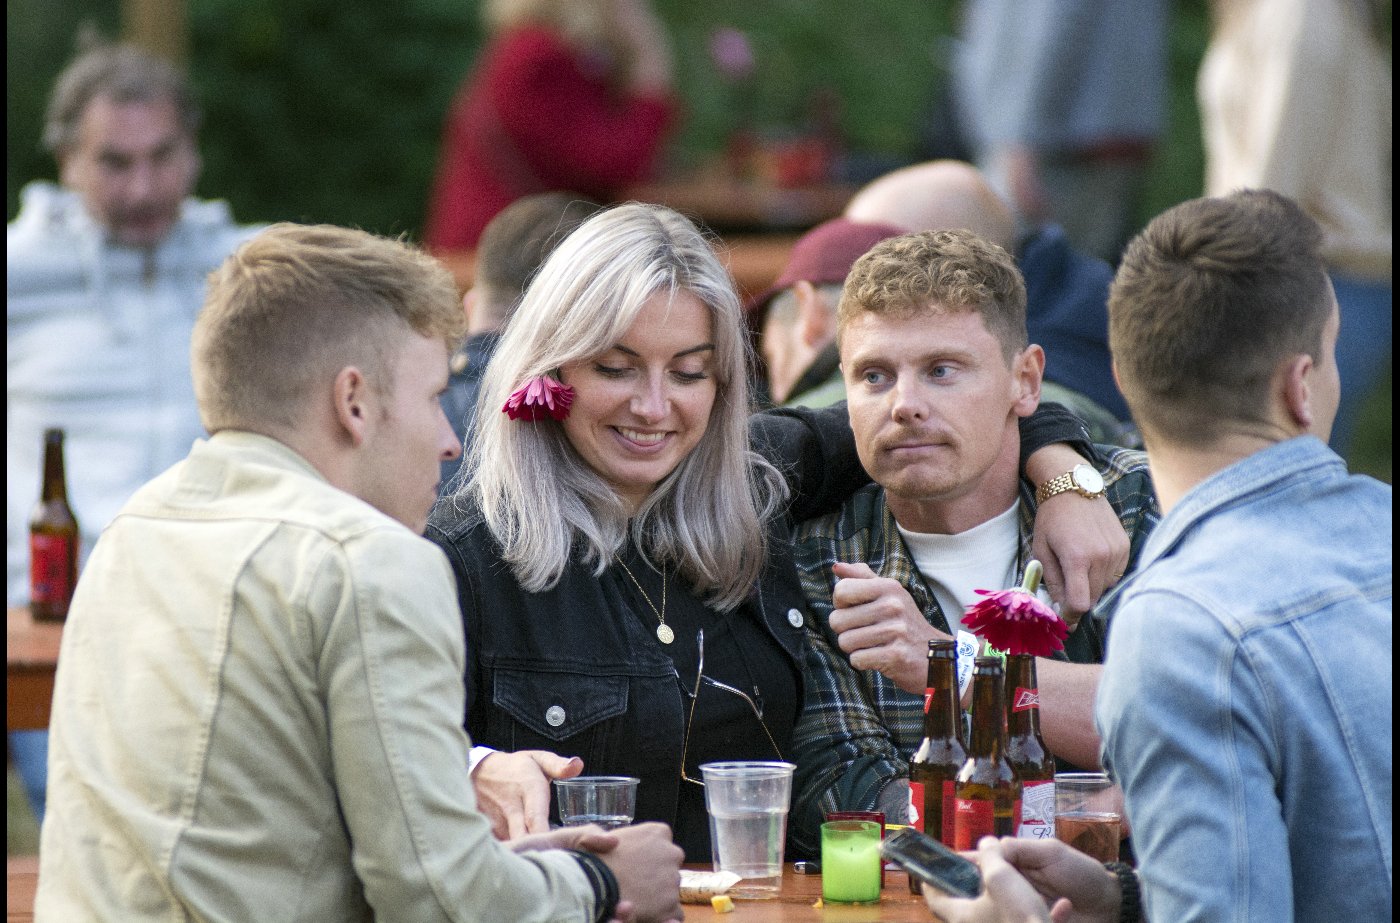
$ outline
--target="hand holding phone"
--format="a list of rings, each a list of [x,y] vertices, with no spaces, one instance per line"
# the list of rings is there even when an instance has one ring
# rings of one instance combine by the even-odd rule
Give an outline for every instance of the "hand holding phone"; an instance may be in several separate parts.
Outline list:
[[[941,843],[912,828],[907,828],[894,834],[882,842],[881,852],[884,857],[899,864],[912,876],[949,894],[959,897],[976,898],[982,891],[982,879],[977,866]]]

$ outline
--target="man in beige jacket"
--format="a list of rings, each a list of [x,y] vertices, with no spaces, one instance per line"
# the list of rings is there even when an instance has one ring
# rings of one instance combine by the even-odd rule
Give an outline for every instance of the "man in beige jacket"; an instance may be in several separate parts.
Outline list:
[[[616,914],[644,920],[677,917],[679,851],[663,824],[645,824],[606,834],[596,828],[568,829],[503,846],[477,808],[466,770],[469,741],[462,729],[463,643],[451,572],[440,551],[420,536],[435,497],[440,465],[461,450],[438,404],[461,317],[452,280],[434,261],[398,243],[339,228],[278,225],[244,245],[216,272],[194,335],[193,368],[200,413],[211,437],[136,494],[100,539],[81,578],[66,626],[53,706],[49,807],[42,831],[38,920],[607,920]]]

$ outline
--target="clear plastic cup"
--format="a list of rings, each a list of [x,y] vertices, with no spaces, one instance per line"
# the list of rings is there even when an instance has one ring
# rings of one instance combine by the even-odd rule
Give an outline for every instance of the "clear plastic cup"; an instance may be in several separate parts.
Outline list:
[[[741,880],[728,892],[736,896],[751,898],[776,898],[781,883],[787,816],[789,811],[794,764],[783,762],[738,762],[706,763],[700,767],[705,786],[707,811],[710,817],[713,869],[738,874]]]
[[[578,776],[573,778],[553,780],[561,824],[566,827],[594,824],[610,829],[631,824],[634,817],[638,778],[617,776]]]

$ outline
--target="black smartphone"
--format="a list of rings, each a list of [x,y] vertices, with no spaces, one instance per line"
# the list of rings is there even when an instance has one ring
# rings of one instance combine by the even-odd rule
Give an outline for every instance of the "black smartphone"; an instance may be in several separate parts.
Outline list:
[[[959,897],[974,898],[981,894],[982,884],[980,873],[976,865],[936,840],[912,828],[905,828],[882,841],[881,852],[884,857],[899,864],[912,876],[945,892]]]

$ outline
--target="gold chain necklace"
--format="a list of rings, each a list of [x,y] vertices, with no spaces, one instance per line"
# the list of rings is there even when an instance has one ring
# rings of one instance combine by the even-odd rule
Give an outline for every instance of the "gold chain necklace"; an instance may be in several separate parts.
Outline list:
[[[669,645],[674,641],[674,631],[665,622],[666,600],[666,576],[664,571],[661,572],[662,584],[662,603],[659,611],[639,582],[622,559],[618,557],[618,562],[660,622],[656,630],[656,634],[661,643]]]

